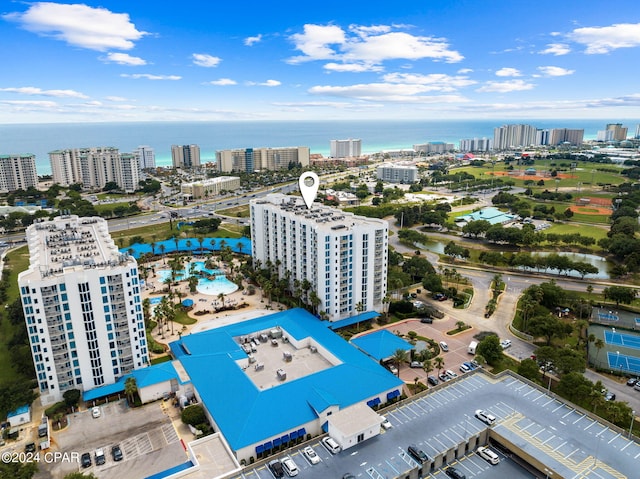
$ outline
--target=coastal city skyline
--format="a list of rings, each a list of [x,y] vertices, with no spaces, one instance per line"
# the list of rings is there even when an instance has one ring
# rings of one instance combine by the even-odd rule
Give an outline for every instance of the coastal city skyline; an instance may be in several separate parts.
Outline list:
[[[52,123],[67,122],[369,119],[611,118],[617,120],[633,119],[640,97],[632,72],[640,45],[640,25],[628,16],[635,5],[626,0],[605,11],[594,2],[564,2],[565,15],[551,14],[557,3],[517,4],[500,1],[477,8],[473,3],[425,4],[415,2],[392,5],[364,3],[305,5],[304,10],[288,2],[250,5],[252,15],[247,15],[247,5],[183,2],[180,9],[157,4],[152,11],[143,5],[109,2],[80,4],[45,2],[7,4],[0,14],[0,28],[5,39],[4,74],[0,79],[0,123]]]

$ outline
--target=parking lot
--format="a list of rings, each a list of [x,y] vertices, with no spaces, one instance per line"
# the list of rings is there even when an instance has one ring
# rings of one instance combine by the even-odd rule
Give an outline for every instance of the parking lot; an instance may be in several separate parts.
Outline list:
[[[384,413],[392,427],[379,435],[333,456],[318,439],[310,443],[322,461],[312,466],[302,454],[303,445],[288,452],[300,470],[300,476],[313,479],[339,478],[349,472],[359,479],[403,477],[418,464],[406,452],[409,445],[414,444],[432,458],[434,467],[424,471],[423,477],[444,479],[446,467],[453,465],[466,475],[467,479],[520,479],[537,477],[519,464],[509,454],[498,448],[491,448],[501,459],[494,467],[474,452],[490,431],[490,437],[504,439],[556,473],[548,477],[634,477],[640,452],[640,444],[626,438],[624,434],[598,422],[571,406],[509,374],[497,379],[476,371],[434,389],[430,393],[392,408]],[[237,479],[270,479],[274,476],[264,464],[246,469]],[[475,409],[483,409],[497,418],[491,428],[475,417]]]
[[[146,477],[154,473],[162,471],[186,460],[186,455],[171,420],[178,412],[169,402],[155,402],[142,407],[133,409],[128,407],[125,400],[100,406],[100,417],[92,418],[91,409],[80,411],[69,416],[69,426],[65,429],[52,434],[52,450],[71,453],[75,451],[79,455],[87,452],[91,453],[92,465],[82,469],[79,463],[62,462],[50,464],[40,464],[41,469],[51,477],[61,477],[70,472],[77,471],[92,473],[100,479],[113,479],[125,477]],[[111,454],[111,447],[118,444],[123,452],[123,460],[115,462]],[[102,447],[106,458],[105,464],[95,465],[95,450]]]

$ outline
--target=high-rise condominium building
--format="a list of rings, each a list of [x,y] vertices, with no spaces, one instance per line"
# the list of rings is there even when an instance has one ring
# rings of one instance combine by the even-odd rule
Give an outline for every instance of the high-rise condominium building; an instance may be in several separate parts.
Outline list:
[[[150,169],[156,168],[155,157],[155,153],[153,148],[149,146],[139,146],[138,148],[134,149],[132,153],[137,159],[141,170]]]
[[[5,193],[20,190],[25,190],[31,187],[36,187],[38,183],[38,178],[36,170],[35,156],[28,154],[16,154],[14,155],[0,155],[0,192]]]
[[[185,198],[196,199],[209,197],[221,194],[224,191],[235,191],[240,189],[240,177],[223,176],[221,177],[209,178],[204,180],[181,184],[181,193]]]
[[[293,289],[303,287],[305,279],[311,286],[304,294],[309,298],[317,297],[318,303],[317,310],[324,312],[329,320],[334,321],[357,314],[361,311],[381,310],[387,287],[388,226],[385,221],[358,216],[315,204],[309,210],[300,198],[271,193],[262,199],[252,200],[250,206],[254,266],[258,261],[262,268],[269,264],[276,268],[280,278],[288,277]]]
[[[492,140],[485,138],[473,138],[469,139],[460,139],[460,151],[467,152],[489,152],[492,148]]]
[[[221,150],[216,152],[216,159],[219,172],[231,172],[235,171],[252,172],[262,170],[275,170],[286,169],[293,165],[298,165],[305,167],[309,165],[310,157],[310,152],[309,147],[283,147],[279,148],[253,148],[226,150]]]
[[[109,234],[106,220],[96,217],[59,216],[52,220],[38,222],[28,227],[26,234],[30,258],[29,268],[18,275],[18,282],[39,389],[43,403],[48,404],[61,400],[63,393],[70,389],[88,390],[113,383],[133,370],[147,366],[149,359],[146,340],[137,263],[133,257],[120,253]]]
[[[200,149],[198,145],[172,145],[171,149],[172,153],[172,164],[174,168],[188,169],[200,166]]]
[[[527,147],[538,144],[537,141],[537,128],[531,125],[517,124],[512,124],[494,128],[494,134],[493,147],[497,150],[506,150]]]
[[[94,147],[90,148],[79,148],[56,150],[49,153],[53,182],[65,187],[72,184],[81,183],[84,189],[101,189],[109,182],[114,182],[127,193],[133,193],[138,187],[140,180],[140,170],[138,159],[135,155],[125,153],[121,154],[117,148],[111,147]]]
[[[606,124],[606,131],[613,131],[613,141],[622,141],[626,140],[627,135],[628,131],[628,128],[623,126],[620,122],[615,124]]]
[[[330,156],[333,158],[344,158],[357,157],[361,156],[361,151],[362,143],[360,139],[348,139],[346,140],[331,140],[330,145]]]
[[[440,141],[436,141],[432,142],[428,142],[423,144],[417,144],[413,145],[414,151],[419,152],[423,152],[427,154],[433,154],[431,153],[439,154],[451,151],[453,151],[455,147],[453,143],[447,143]]]
[[[584,129],[576,129],[560,128],[550,129],[548,143],[541,143],[544,144],[548,144],[554,146],[564,144],[569,144],[573,146],[578,146],[583,143],[584,135]]]

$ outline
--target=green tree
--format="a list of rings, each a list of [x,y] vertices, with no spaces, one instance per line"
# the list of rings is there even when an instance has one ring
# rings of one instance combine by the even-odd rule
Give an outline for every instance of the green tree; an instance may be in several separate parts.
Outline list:
[[[477,354],[482,355],[489,365],[496,365],[503,357],[503,350],[500,344],[498,336],[492,334],[487,336],[478,343],[477,350]]]
[[[532,358],[527,358],[522,360],[518,367],[518,374],[532,381],[537,382],[540,378],[540,374],[539,370],[538,365]]]
[[[589,397],[590,393],[593,388],[593,383],[586,378],[581,373],[571,372],[563,376],[557,386],[557,392],[564,397],[572,401],[574,401]]]
[[[97,477],[92,473],[77,472],[73,472],[64,476],[64,479],[97,479]]]
[[[531,318],[528,330],[532,335],[539,337],[544,337],[546,341],[546,345],[550,346],[554,337],[563,338],[570,334],[573,328],[570,324],[562,322],[559,318],[550,314],[541,315]]]
[[[437,356],[434,360],[434,367],[438,370],[438,374],[440,374],[445,365],[445,361],[443,357],[441,356]]]
[[[186,407],[182,412],[181,417],[182,422],[195,427],[200,424],[206,423],[207,421],[206,415],[202,406],[197,404]]]
[[[35,475],[38,470],[37,462],[6,462],[2,461],[0,464],[0,479],[31,479]]]
[[[557,371],[563,374],[567,374],[571,372],[576,372],[583,373],[585,370],[585,360],[583,355],[581,352],[568,348],[563,348],[558,351],[555,364]]]
[[[63,396],[65,403],[68,407],[73,407],[77,405],[81,397],[81,391],[77,389],[71,389],[71,390],[64,391]]]
[[[408,354],[406,350],[402,349],[398,349],[394,351],[392,358],[392,359],[398,370],[399,371],[401,364],[407,362],[408,358]]]
[[[0,417],[5,418],[8,413],[26,404],[30,404],[38,397],[34,390],[36,386],[32,380],[15,380],[11,381],[6,381],[0,385]]]
[[[128,377],[125,382],[124,391],[128,401],[129,405],[133,405],[135,401],[135,395],[138,390],[136,381],[134,377]]]
[[[611,286],[603,289],[604,298],[612,300],[616,302],[616,305],[619,305],[620,303],[629,304],[636,298],[637,294],[637,290],[632,288],[621,286]]]

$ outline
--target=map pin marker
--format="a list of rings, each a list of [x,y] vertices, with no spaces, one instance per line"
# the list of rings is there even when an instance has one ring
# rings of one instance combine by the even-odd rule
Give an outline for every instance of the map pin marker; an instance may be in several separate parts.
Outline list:
[[[312,205],[316,198],[319,187],[319,179],[316,173],[312,172],[304,172],[299,179],[299,187],[306,206],[310,209]]]

